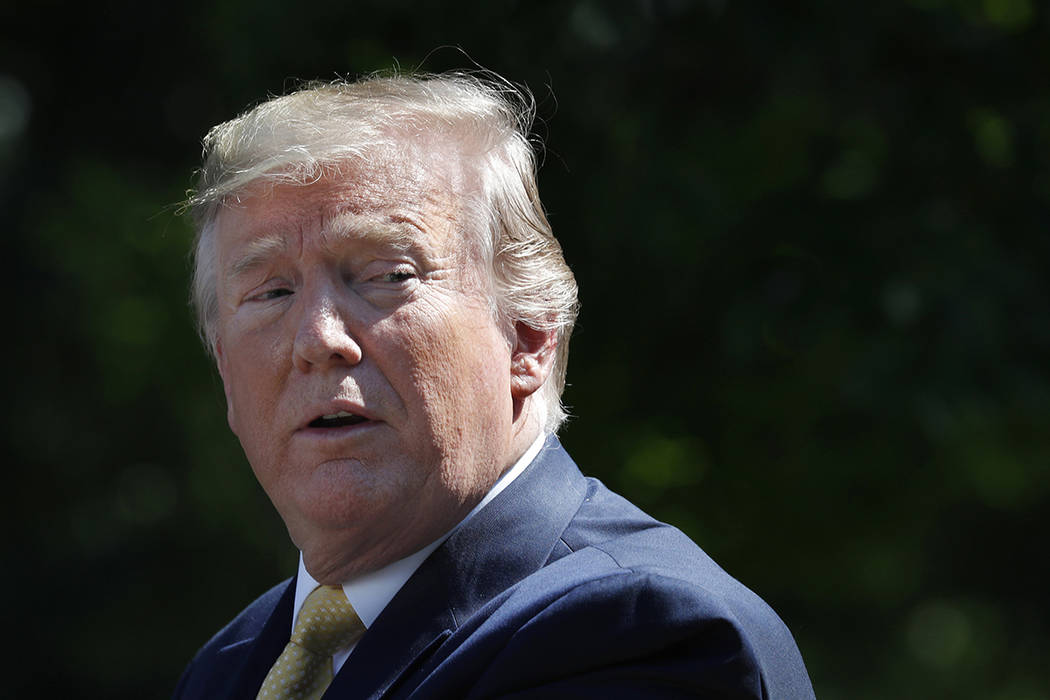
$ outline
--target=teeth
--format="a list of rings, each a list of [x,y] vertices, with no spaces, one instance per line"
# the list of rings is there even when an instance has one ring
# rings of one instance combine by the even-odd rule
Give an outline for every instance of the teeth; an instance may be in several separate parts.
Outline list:
[[[340,411],[333,414],[326,414],[322,416],[323,419],[330,420],[340,418],[354,417],[354,414],[346,411]]]
[[[325,414],[310,422],[309,426],[315,428],[330,428],[354,425],[368,421],[365,417],[346,411],[340,411],[330,414]]]

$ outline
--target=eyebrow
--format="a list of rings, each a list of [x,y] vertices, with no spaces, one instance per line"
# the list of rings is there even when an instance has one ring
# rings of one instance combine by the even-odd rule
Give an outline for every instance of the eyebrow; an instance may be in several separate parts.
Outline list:
[[[246,245],[246,250],[230,266],[231,273],[235,276],[242,275],[266,264],[276,254],[283,253],[287,248],[286,237],[280,233],[270,233],[254,239]]]

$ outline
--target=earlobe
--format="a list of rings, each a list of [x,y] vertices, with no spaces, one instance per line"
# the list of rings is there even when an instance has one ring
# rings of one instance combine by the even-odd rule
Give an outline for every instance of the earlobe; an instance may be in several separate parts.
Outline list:
[[[557,342],[556,332],[552,330],[540,330],[519,321],[515,323],[515,332],[516,342],[511,359],[511,391],[514,399],[521,400],[536,392],[546,381],[552,370],[556,354]]]

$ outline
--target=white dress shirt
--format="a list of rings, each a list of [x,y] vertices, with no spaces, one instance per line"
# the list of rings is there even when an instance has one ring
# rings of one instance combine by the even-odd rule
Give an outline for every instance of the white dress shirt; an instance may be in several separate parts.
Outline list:
[[[541,434],[510,469],[504,473],[483,498],[456,526],[436,540],[413,554],[379,569],[343,583],[343,589],[350,603],[366,627],[370,627],[393,597],[433,550],[516,479],[535,458],[545,441],[547,435]],[[307,571],[300,552],[299,566],[292,619],[292,627],[306,598],[319,584]],[[353,650],[354,645],[333,655],[333,673],[337,673]]]

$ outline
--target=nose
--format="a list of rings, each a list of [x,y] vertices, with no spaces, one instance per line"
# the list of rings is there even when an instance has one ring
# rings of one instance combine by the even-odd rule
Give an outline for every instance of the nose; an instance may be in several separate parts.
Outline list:
[[[361,347],[351,333],[348,323],[348,315],[342,310],[335,289],[300,290],[301,315],[298,320],[293,350],[294,364],[302,372],[342,365],[355,365],[363,359]]]

